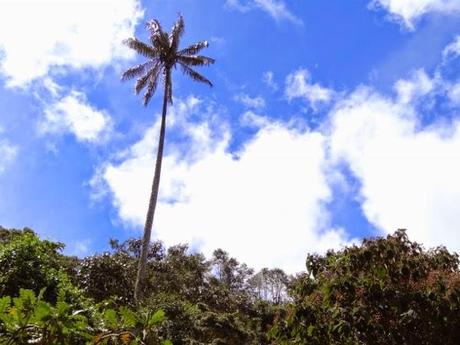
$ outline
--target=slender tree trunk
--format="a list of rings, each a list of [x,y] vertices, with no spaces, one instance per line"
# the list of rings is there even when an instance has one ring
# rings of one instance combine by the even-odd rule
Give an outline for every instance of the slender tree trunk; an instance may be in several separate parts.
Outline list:
[[[161,125],[158,148],[156,160],[155,170],[147,214],[145,224],[139,263],[138,266],[138,270],[135,284],[134,297],[137,304],[142,299],[143,295],[146,275],[147,257],[151,236],[153,222],[159,189],[164,144],[165,136],[166,118],[168,98],[167,96],[168,92],[168,82],[166,81],[164,89],[164,94]]]

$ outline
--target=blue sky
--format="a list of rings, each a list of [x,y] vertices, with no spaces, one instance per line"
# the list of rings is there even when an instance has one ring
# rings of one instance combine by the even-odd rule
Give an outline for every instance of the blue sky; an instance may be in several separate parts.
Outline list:
[[[0,224],[6,227],[31,227],[44,237],[65,242],[67,253],[83,256],[108,249],[108,238],[124,239],[141,234],[152,176],[162,98],[157,94],[145,109],[130,82],[119,82],[122,71],[142,60],[120,42],[134,36],[146,41],[145,21],[156,17],[168,31],[180,12],[187,23],[182,45],[205,39],[211,44],[204,54],[216,58],[216,64],[200,71],[215,83],[212,89],[189,80],[178,71],[174,75],[174,105],[169,109],[165,159],[153,237],[169,244],[186,243],[208,255],[219,246],[254,268],[279,266],[290,272],[302,270],[307,252],[321,252],[357,241],[364,236],[384,235],[406,227],[411,237],[427,246],[446,245],[450,250],[460,251],[456,230],[460,228],[460,119],[460,2],[456,0],[368,0],[353,1],[237,0],[177,0],[159,1],[119,0],[66,1],[0,0]]]

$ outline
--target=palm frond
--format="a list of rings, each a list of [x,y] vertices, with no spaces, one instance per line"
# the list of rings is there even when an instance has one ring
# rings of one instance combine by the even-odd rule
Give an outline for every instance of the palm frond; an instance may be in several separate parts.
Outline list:
[[[168,49],[169,49],[169,41],[166,37],[166,41],[164,36],[157,34],[158,35],[154,35],[150,36],[150,39],[151,43],[156,49],[159,53],[160,54],[164,51]]]
[[[176,54],[181,55],[194,55],[196,54],[203,49],[209,46],[209,45],[208,41],[200,41],[184,49],[181,50]]]
[[[184,73],[190,76],[194,81],[201,82],[207,84],[211,87],[214,85],[206,78],[185,64],[181,62],[179,62],[179,63],[182,68]]]
[[[162,32],[161,36],[161,40],[162,44],[165,47],[169,48],[170,46],[169,36],[167,32]]]
[[[144,72],[153,62],[154,61],[150,60],[146,62],[132,67],[127,70],[122,74],[121,79],[123,81],[129,80],[142,75]]]
[[[183,19],[182,15],[179,15],[178,19],[174,25],[171,32],[170,39],[171,50],[175,52],[177,51],[180,39],[184,31],[185,27],[184,19]]]
[[[130,68],[123,73],[121,77],[121,80],[124,81],[132,79],[143,74],[145,69],[145,64],[140,64]]]
[[[155,19],[152,19],[146,23],[146,27],[150,32],[151,35],[161,34],[163,31],[161,25],[159,21]]]
[[[158,61],[155,66],[152,68],[144,75],[138,79],[137,80],[135,86],[135,90],[136,94],[139,94],[141,90],[145,87],[149,78],[154,79],[158,79],[158,75],[160,70],[161,65]]]
[[[150,40],[152,45],[156,48],[159,53],[164,52],[168,50],[169,50],[170,44],[168,34],[164,32],[161,32],[150,36]]]
[[[142,89],[146,86],[148,80],[149,80],[151,74],[150,72],[137,79],[134,89],[136,94],[139,94]]]
[[[152,76],[150,76],[148,85],[146,93],[144,94],[143,101],[144,106],[147,106],[149,102],[156,90],[158,83],[158,78],[152,78]]]
[[[130,39],[126,39],[123,43],[140,54],[146,57],[151,58],[155,58],[158,54],[157,50],[153,47],[141,41],[136,38],[128,38]]]
[[[150,40],[153,46],[160,50],[169,47],[169,42],[168,33],[164,32],[158,20],[154,19],[147,22],[146,26],[150,33]]]
[[[216,61],[215,60],[209,57],[204,56],[190,55],[181,55],[177,56],[178,61],[190,66],[207,66],[212,64]]]

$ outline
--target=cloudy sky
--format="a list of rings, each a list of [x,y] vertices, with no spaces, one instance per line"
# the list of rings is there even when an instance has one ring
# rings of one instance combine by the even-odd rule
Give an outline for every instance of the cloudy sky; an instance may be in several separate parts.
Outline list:
[[[185,243],[209,256],[219,246],[254,268],[278,266],[292,273],[303,269],[307,252],[320,252],[352,243],[364,237],[388,234],[405,227],[412,238],[429,247],[445,244],[451,250],[460,251],[460,104],[460,0],[324,0],[149,0],[0,0],[0,224],[6,227],[31,227],[44,237],[66,243],[66,253],[82,256],[107,250],[109,238],[123,239],[141,235],[153,172],[162,98],[160,90],[145,109],[130,82],[119,82],[122,71],[143,60],[123,45],[122,40],[134,36],[146,41],[145,22],[156,17],[168,30],[181,12],[187,23],[182,45],[205,39],[211,44],[204,53],[217,59],[215,65],[199,70],[215,83],[212,89],[189,80],[178,71],[174,73],[174,104],[169,110],[164,166],[153,236],[168,245]]]

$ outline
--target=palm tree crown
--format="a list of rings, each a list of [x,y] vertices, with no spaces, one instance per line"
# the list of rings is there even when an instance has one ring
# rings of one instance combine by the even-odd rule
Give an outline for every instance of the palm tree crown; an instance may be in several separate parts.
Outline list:
[[[124,41],[126,45],[147,58],[148,60],[125,71],[122,76],[122,80],[129,80],[138,77],[135,86],[135,91],[138,95],[145,87],[146,91],[143,98],[143,102],[146,107],[157,88],[159,79],[162,76],[168,102],[172,104],[172,92],[171,69],[178,64],[184,73],[190,76],[193,80],[213,86],[210,81],[192,68],[191,66],[204,66],[213,64],[215,60],[209,57],[197,55],[202,49],[208,47],[208,41],[200,41],[184,49],[178,50],[180,39],[184,31],[184,21],[182,16],[180,16],[174,25],[170,34],[164,31],[157,20],[151,20],[146,25],[150,33],[150,44],[145,43],[135,38],[130,38]]]

